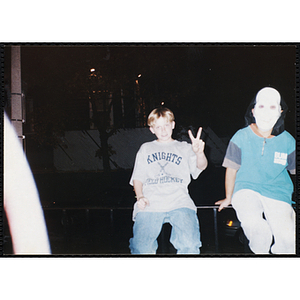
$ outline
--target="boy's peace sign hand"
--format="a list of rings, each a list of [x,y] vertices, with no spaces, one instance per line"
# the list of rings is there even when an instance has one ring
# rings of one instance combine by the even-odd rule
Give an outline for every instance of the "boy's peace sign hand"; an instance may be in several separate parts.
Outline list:
[[[198,153],[203,153],[205,144],[203,140],[200,139],[200,137],[202,132],[202,128],[201,126],[198,130],[196,138],[193,135],[190,129],[188,132],[188,133],[192,143],[192,147],[193,151],[197,154]]]

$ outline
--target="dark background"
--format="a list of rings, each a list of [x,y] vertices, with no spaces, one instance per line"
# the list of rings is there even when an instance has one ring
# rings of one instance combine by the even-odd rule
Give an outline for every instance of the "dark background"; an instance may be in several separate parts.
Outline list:
[[[227,45],[157,44],[110,44],[106,45],[86,45],[82,46],[74,45],[46,45],[22,46],[21,54],[22,70],[22,80],[26,89],[26,98],[36,98],[41,103],[51,102],[61,100],[56,107],[59,111],[67,100],[67,95],[73,90],[69,83],[75,80],[76,75],[89,74],[90,67],[99,68],[112,79],[120,81],[120,86],[128,85],[139,73],[143,74],[140,80],[142,94],[146,97],[146,101],[155,98],[154,105],[164,101],[166,106],[172,108],[176,115],[177,124],[186,123],[185,117],[189,119],[190,125],[201,126],[209,126],[220,136],[230,136],[238,129],[244,125],[243,116],[248,105],[259,89],[266,86],[272,86],[278,90],[289,106],[289,112],[286,119],[286,128],[291,134],[295,135],[295,61],[296,49],[294,45],[278,44],[254,45],[250,44],[238,45]],[[9,81],[10,57],[10,49],[6,46],[5,57],[5,80]]]

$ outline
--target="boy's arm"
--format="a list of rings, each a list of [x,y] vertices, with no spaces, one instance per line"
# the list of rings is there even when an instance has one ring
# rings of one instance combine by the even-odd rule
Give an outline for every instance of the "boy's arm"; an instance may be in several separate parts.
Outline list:
[[[137,200],[138,200],[138,199],[143,197],[143,183],[141,181],[137,180],[133,180],[133,185]]]
[[[199,152],[201,153],[196,153],[197,157],[197,168],[201,170],[205,170],[208,164],[207,159],[204,153],[205,152]]]
[[[220,205],[218,211],[220,211],[224,208],[231,204],[231,201],[234,189],[235,182],[237,170],[231,168],[227,168],[226,170],[225,181],[225,186],[226,198],[215,203],[216,205]]]
[[[204,148],[205,144],[203,140],[200,139],[202,129],[201,126],[198,130],[196,138],[195,139],[190,129],[188,132],[188,133],[192,143],[192,148],[197,157],[197,168],[202,170],[206,169],[207,165],[208,164],[207,159],[204,153]]]
[[[144,197],[143,192],[143,183],[141,181],[137,180],[133,180],[134,191],[135,191],[137,202],[138,207],[143,210],[149,203],[148,199]]]

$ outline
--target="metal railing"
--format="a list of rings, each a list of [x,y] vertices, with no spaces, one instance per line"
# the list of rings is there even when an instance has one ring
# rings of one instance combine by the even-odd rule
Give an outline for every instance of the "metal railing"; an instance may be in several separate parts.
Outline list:
[[[131,210],[134,208],[130,207],[85,207],[81,206],[77,207],[57,207],[53,206],[55,207],[43,207],[44,210],[61,210],[62,212],[61,222],[64,228],[64,233],[68,232],[66,227],[70,225],[68,221],[68,217],[67,212],[69,210],[85,210],[86,223],[88,224],[89,223],[90,213],[91,210],[105,210],[109,211],[110,228],[113,231],[115,219],[114,221],[114,212],[117,210]],[[213,205],[208,205],[204,206],[195,206],[197,207],[197,211],[201,210],[212,209],[213,211],[213,226],[214,236],[215,252],[219,254],[219,244],[218,221],[218,210],[219,206]],[[228,206],[227,208],[232,208],[232,206]]]

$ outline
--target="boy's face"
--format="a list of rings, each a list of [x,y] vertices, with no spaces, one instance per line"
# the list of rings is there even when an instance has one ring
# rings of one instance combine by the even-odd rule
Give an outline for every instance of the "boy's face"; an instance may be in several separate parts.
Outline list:
[[[167,118],[161,117],[159,117],[156,121],[153,126],[150,127],[150,131],[154,134],[156,135],[158,141],[161,142],[169,142],[173,140],[172,137],[172,133],[175,126],[175,122],[174,121],[170,122]]]

